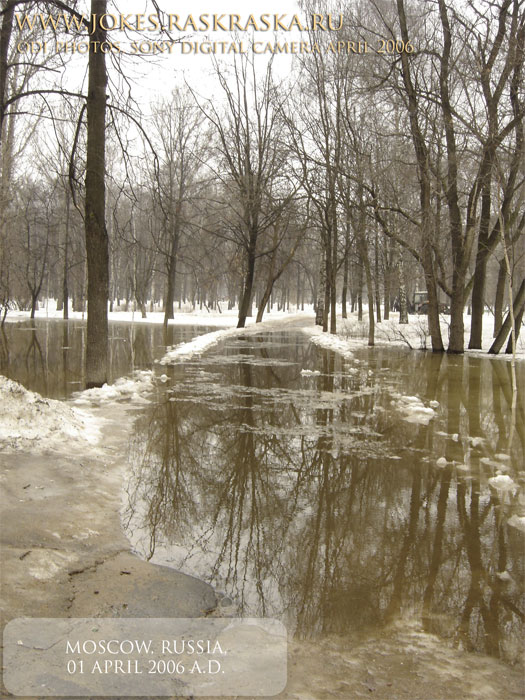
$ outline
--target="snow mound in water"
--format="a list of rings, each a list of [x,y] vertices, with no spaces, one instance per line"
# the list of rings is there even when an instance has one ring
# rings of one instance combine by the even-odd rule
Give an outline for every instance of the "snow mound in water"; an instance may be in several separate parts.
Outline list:
[[[63,449],[65,440],[69,445],[73,441],[86,441],[93,444],[97,443],[100,437],[98,421],[91,415],[57,400],[47,399],[36,393],[27,390],[17,382],[0,376],[0,449],[23,449],[27,447],[43,449]]]
[[[122,377],[116,380],[115,383],[110,385],[106,384],[99,388],[94,388],[85,390],[76,394],[73,400],[76,405],[99,405],[113,401],[130,401],[144,403],[149,402],[143,395],[153,390],[153,372],[149,370],[135,372],[132,377]]]
[[[309,341],[316,345],[333,351],[341,355],[347,359],[351,359],[354,357],[353,353],[349,348],[349,343],[333,334],[325,334],[319,329],[315,329],[320,334],[313,334],[313,329],[305,327],[304,332],[310,335]]]
[[[425,406],[419,397],[415,396],[405,396],[397,394],[393,394],[396,400],[392,402],[403,415],[403,420],[412,423],[427,425],[429,424],[430,420],[434,418],[436,414],[432,408]]]

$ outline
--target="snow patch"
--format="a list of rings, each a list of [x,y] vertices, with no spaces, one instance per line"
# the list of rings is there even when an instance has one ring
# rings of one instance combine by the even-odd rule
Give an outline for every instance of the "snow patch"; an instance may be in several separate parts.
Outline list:
[[[63,448],[65,438],[69,441],[84,441],[95,445],[100,439],[100,421],[90,414],[59,401],[51,399],[46,399],[37,393],[29,391],[17,382],[0,376],[0,445],[2,449],[19,449],[28,447],[40,449],[54,449]]]
[[[349,345],[348,341],[342,339],[336,335],[323,333],[321,329],[317,328],[308,327],[300,329],[305,333],[310,336],[309,341],[316,345],[333,351],[341,355],[347,359],[353,359],[353,352],[349,349]]]
[[[301,375],[304,376],[316,376],[320,375],[320,371],[316,370],[301,369]]]

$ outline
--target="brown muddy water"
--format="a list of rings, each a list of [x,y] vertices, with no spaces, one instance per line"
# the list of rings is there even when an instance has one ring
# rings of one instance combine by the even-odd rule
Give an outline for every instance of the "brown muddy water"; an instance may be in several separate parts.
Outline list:
[[[212,584],[222,597],[219,614],[274,617],[286,622],[301,668],[312,667],[321,690],[338,677],[329,697],[362,697],[344,685],[350,664],[358,664],[360,657],[340,656],[344,648],[362,649],[362,677],[358,683],[365,697],[383,682],[384,697],[393,698],[391,682],[416,647],[428,657],[427,670],[440,653],[438,678],[464,652],[490,655],[516,674],[523,645],[525,551],[521,517],[525,514],[524,488],[525,416],[522,392],[513,406],[510,362],[470,356],[443,356],[391,347],[360,350],[349,360],[312,345],[302,333],[292,330],[233,337],[205,354],[167,367],[154,364],[166,348],[211,330],[203,327],[170,327],[167,339],[161,326],[111,323],[111,378],[153,367],[162,378],[151,403],[137,411],[129,446],[129,479],[126,485],[122,523],[138,554],[156,563],[168,565]],[[81,389],[85,324],[53,322],[7,324],[0,334],[0,372],[47,396],[62,399]],[[485,663],[480,656],[481,666],[464,665],[453,670],[455,684],[434,697],[465,697],[461,679],[470,673],[473,697],[494,697],[493,668],[489,690],[473,685]],[[373,685],[371,657],[383,644],[394,671],[380,667]],[[418,675],[407,670],[411,682],[398,697],[417,697]],[[310,682],[296,686],[291,668],[291,697],[306,698]],[[421,640],[420,632],[434,635],[452,656]],[[525,363],[517,364],[518,387],[525,384]],[[401,643],[408,656],[395,656]]]
[[[164,389],[136,421],[130,449],[131,477],[128,486],[124,521],[128,535],[140,555],[203,578],[224,594],[224,613],[273,617],[283,620],[297,640],[332,636],[362,640],[401,620],[408,620],[453,648],[489,654],[513,666],[522,650],[524,609],[524,533],[512,525],[523,509],[518,486],[523,483],[524,409],[520,394],[513,423],[510,363],[475,357],[451,357],[391,348],[363,349],[350,361],[312,345],[301,333],[291,331],[231,339],[206,355],[164,369],[169,376]],[[509,475],[516,486],[504,491],[488,484],[495,475]],[[523,387],[524,366],[518,365],[518,380]]]
[[[49,398],[61,399],[70,397],[72,393],[85,389],[84,367],[85,361],[86,321],[77,320],[64,321],[36,319],[5,323],[0,329],[0,374],[21,383],[27,388]],[[156,324],[127,323],[109,322],[109,383],[136,370],[151,369],[155,360],[163,356],[167,345],[174,345],[210,331],[213,327],[182,325],[170,325],[165,332],[163,325]]]

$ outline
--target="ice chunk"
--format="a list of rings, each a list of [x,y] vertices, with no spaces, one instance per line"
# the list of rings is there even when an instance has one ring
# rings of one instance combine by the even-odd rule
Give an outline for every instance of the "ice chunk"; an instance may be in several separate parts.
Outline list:
[[[515,514],[510,518],[508,519],[507,524],[525,533],[525,516],[519,516]]]
[[[489,485],[495,489],[503,493],[514,493],[518,488],[516,483],[507,475],[499,475],[488,479]]]

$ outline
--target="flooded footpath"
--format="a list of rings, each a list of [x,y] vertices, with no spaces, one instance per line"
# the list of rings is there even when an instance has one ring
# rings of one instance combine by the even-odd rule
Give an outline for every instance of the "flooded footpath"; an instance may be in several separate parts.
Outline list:
[[[289,632],[288,683],[282,699],[358,698],[407,699],[518,698],[524,695],[522,655],[524,610],[523,469],[525,434],[523,396],[513,405],[509,362],[477,357],[442,356],[390,347],[358,350],[344,357],[311,344],[303,333],[291,328],[232,336],[203,355],[158,366],[149,404],[92,407],[91,412],[102,421],[103,439],[98,447],[83,453],[2,453],[2,523],[4,622],[13,617],[154,616],[245,616],[277,618],[285,623]],[[136,369],[162,357],[163,342],[144,328],[143,356],[132,354]],[[47,371],[49,395],[59,395],[65,374],[51,364]],[[523,386],[524,366],[518,363],[518,381]],[[72,365],[67,363],[69,381],[76,382]]]
[[[288,690],[283,697],[488,698],[521,697],[524,691],[522,665],[524,555],[520,492],[524,482],[523,461],[525,439],[522,396],[518,401],[513,423],[510,363],[475,357],[442,356],[390,347],[363,349],[346,358],[311,344],[303,334],[292,330],[237,337],[202,356],[166,368],[165,388],[135,422],[129,457],[131,469],[124,523],[134,547],[143,557],[209,581],[221,598],[219,614],[272,617],[286,622],[291,642]],[[518,380],[523,387],[524,367],[518,364]]]

